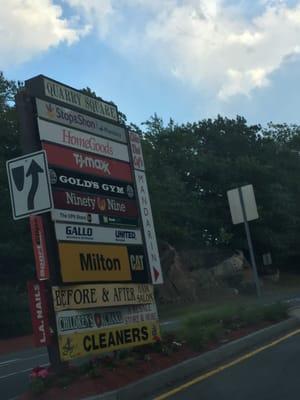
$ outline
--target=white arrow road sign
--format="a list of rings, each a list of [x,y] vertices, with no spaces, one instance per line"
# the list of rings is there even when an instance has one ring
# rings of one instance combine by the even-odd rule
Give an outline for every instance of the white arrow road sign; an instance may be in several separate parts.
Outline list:
[[[46,154],[44,150],[29,154],[10,160],[6,162],[11,201],[14,219],[21,219],[33,214],[37,214],[49,211],[53,206],[52,195],[47,165]]]

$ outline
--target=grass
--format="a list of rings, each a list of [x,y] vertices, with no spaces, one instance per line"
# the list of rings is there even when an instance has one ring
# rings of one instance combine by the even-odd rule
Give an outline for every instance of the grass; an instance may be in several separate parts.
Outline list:
[[[263,321],[274,322],[280,321],[288,316],[288,306],[283,303],[275,303],[277,304],[265,305],[258,304],[254,305],[226,305],[213,308],[205,311],[199,312],[184,318],[182,322],[182,326],[180,335],[196,350],[200,350],[210,342],[218,340],[226,336],[230,331],[237,330],[244,327],[250,327],[258,324]]]

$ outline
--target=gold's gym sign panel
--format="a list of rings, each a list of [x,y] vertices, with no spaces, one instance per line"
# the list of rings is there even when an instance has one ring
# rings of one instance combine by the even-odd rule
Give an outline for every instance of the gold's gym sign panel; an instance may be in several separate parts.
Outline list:
[[[75,333],[68,335],[62,335],[58,337],[60,354],[63,361],[73,360],[72,359],[96,354],[124,349],[129,347],[147,344],[155,342],[160,333],[159,328],[159,324],[156,320],[152,322],[147,322],[121,327],[110,328],[96,332]]]
[[[87,285],[53,286],[52,290],[54,310],[57,311],[73,309],[84,309],[100,307],[111,307],[129,305],[151,304],[155,303],[153,286],[149,284],[91,284]]]
[[[132,200],[136,196],[132,185],[122,181],[119,181],[97,177],[93,175],[83,174],[78,172],[51,166],[49,166],[49,171],[51,186],[56,189],[74,190],[81,192],[115,197]]]
[[[61,274],[63,282],[108,282],[129,281],[141,283],[148,283],[148,266],[144,252],[143,246],[130,246],[95,244],[71,243],[63,243],[59,242],[58,245],[61,270]]]
[[[67,104],[73,108],[84,111],[88,113],[108,119],[117,123],[119,122],[117,107],[113,104],[99,99],[88,96],[73,88],[41,75],[25,81],[26,88],[30,90],[30,94],[36,97],[44,99],[50,99],[63,105]]]

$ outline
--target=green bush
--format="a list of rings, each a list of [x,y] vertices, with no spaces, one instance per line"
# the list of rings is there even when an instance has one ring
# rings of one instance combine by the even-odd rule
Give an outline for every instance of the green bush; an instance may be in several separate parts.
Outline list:
[[[285,318],[287,318],[288,314],[288,306],[284,303],[277,303],[268,306],[264,308],[263,313],[264,320],[272,322],[277,322]]]
[[[214,323],[207,325],[196,325],[190,329],[186,328],[183,334],[188,343],[192,346],[194,350],[201,350],[205,345],[211,341],[217,340],[222,337],[223,332],[223,328],[221,323]]]
[[[189,316],[183,321],[183,329],[181,333],[182,338],[192,345],[195,350],[199,350],[209,342],[212,341],[219,340],[225,332],[243,327],[256,325],[263,321],[268,321],[275,322],[283,319],[287,317],[287,306],[282,303],[278,303],[267,306],[262,305],[244,306],[224,306]]]

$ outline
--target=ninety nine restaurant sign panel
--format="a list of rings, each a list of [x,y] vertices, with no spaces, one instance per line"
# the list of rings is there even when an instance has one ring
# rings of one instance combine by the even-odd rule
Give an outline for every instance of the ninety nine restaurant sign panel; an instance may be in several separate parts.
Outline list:
[[[102,195],[114,196],[127,199],[133,199],[135,195],[133,185],[119,181],[105,179],[90,175],[79,173],[75,171],[71,171],[51,166],[49,166],[49,170],[50,180],[52,187],[60,189],[73,190]]]
[[[142,240],[141,233],[139,229],[126,229],[105,227],[82,225],[76,225],[60,223],[56,223],[55,226],[56,237],[58,241],[73,241],[105,243],[138,244],[142,244]]]
[[[110,328],[98,331],[99,332],[90,331],[83,333],[75,333],[68,335],[61,335],[58,337],[60,354],[63,361],[71,360],[78,357],[82,357],[90,355],[119,350],[134,346],[145,345],[156,341],[157,336],[159,336],[159,323],[156,321],[152,321],[121,327]]]
[[[131,200],[119,199],[102,196],[98,196],[70,191],[58,190],[54,189],[52,193],[55,208],[62,209],[103,214],[104,215],[120,216],[137,218],[138,214],[136,202]]]
[[[119,122],[117,107],[112,104],[86,95],[79,91],[55,81],[41,75],[29,80],[25,81],[26,88],[29,89],[31,95],[44,98],[44,97],[49,98],[62,103],[68,104],[76,108],[116,122]]]
[[[107,178],[110,178],[132,182],[132,176],[129,163],[122,162],[106,158],[89,153],[83,152],[62,146],[55,145],[45,142],[42,144],[47,156],[48,164],[64,168],[75,170],[79,172],[85,173]]]
[[[47,141],[74,148],[79,150],[86,151],[100,155],[124,161],[129,162],[128,148],[125,144],[119,143],[103,138],[96,136],[77,130],[69,128],[42,120],[43,119],[38,119],[39,134],[41,141]]]
[[[109,327],[120,326],[148,321],[154,321],[158,320],[156,306],[153,302],[152,304],[106,308],[101,308],[77,310],[67,310],[56,312],[56,318],[58,333],[60,335],[68,334],[76,332],[81,332],[99,330],[104,329]]]
[[[59,243],[58,245],[61,268],[61,273],[63,282],[98,282],[102,281],[106,282],[129,281],[144,283],[148,282],[147,264],[144,252],[143,246],[129,246],[93,244],[73,243]]]
[[[37,111],[38,116],[42,118],[74,128],[76,128],[93,134],[126,143],[126,136],[124,128],[120,126],[111,124],[106,122],[102,120],[96,119],[85,114],[80,113],[76,111],[51,103],[38,99],[36,99]]]
[[[52,292],[55,311],[58,311],[72,309],[83,309],[101,307],[106,307],[132,305],[151,304],[155,303],[154,296],[153,286],[149,284],[92,284],[88,285],[75,285],[59,287],[55,286],[52,287]]]

